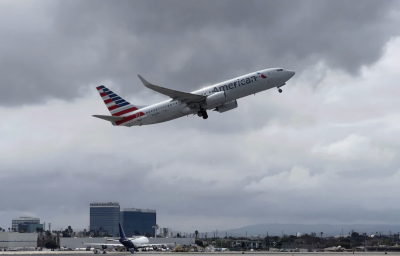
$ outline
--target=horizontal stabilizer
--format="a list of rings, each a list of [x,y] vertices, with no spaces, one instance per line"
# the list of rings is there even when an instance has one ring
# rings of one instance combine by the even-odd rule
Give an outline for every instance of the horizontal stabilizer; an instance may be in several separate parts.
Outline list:
[[[122,120],[125,117],[119,116],[113,116],[97,115],[93,115],[93,117],[99,118],[107,121],[114,122]]]
[[[153,90],[157,92],[168,96],[175,100],[177,100],[189,103],[200,102],[205,101],[206,97],[206,96],[189,93],[174,90],[158,86],[150,83],[145,80],[142,76],[138,75],[139,78],[146,87]]]

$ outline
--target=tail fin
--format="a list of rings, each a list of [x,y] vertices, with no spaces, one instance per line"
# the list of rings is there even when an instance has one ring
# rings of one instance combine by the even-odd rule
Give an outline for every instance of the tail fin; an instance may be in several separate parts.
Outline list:
[[[126,238],[124,231],[120,223],[119,222],[119,226],[120,238],[124,239],[125,238]]]
[[[98,91],[104,102],[108,108],[112,116],[120,116],[124,114],[138,110],[139,109],[135,106],[131,104],[104,86],[102,85],[96,88]]]

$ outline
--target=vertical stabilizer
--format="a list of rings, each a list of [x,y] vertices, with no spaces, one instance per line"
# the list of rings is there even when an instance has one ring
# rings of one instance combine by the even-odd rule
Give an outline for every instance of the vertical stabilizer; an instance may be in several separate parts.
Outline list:
[[[121,239],[125,239],[126,237],[123,229],[120,223],[119,222],[119,227],[120,237]]]
[[[138,108],[134,105],[128,102],[112,91],[110,90],[106,87],[102,85],[98,87],[96,87],[96,88],[101,97],[108,109],[112,115],[113,116],[119,116],[138,110]]]

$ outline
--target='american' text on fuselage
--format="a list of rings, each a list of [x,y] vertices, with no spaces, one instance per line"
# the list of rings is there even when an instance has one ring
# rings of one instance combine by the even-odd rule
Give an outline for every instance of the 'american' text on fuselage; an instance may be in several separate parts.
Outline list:
[[[238,80],[225,85],[219,86],[214,88],[212,92],[227,91],[227,90],[237,88],[235,87],[240,86],[252,83],[257,81],[257,77],[255,76],[251,76],[251,77],[243,79]]]

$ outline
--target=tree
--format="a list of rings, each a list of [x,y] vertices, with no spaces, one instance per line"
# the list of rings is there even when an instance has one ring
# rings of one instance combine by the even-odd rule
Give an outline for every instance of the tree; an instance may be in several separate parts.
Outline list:
[[[321,244],[323,244],[322,235],[323,237],[323,232],[320,232],[321,238]]]
[[[203,247],[204,245],[203,241],[199,240],[197,240],[195,241],[196,245]]]
[[[52,240],[48,240],[47,242],[46,240],[45,246],[44,244],[45,248],[50,249],[54,249],[58,248],[58,246],[56,242]]]
[[[195,238],[197,241],[198,237],[198,233],[199,233],[196,229],[195,234]]]
[[[65,237],[71,237],[73,234],[73,228],[72,230],[71,226],[67,226],[69,227],[62,232],[64,238]]]

